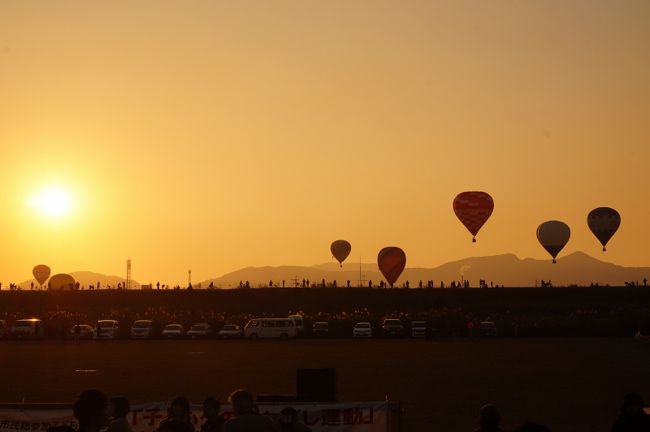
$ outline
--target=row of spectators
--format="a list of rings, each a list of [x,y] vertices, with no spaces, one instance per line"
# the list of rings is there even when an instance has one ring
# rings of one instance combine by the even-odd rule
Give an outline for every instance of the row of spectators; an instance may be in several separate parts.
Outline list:
[[[158,425],[156,432],[307,432],[312,430],[299,421],[296,409],[286,406],[276,418],[260,414],[252,394],[249,390],[239,389],[230,394],[229,401],[232,405],[232,411],[225,415],[220,412],[220,402],[212,397],[206,398],[202,405],[203,422],[197,431],[193,422],[188,399],[182,396],[175,398],[169,408],[167,416]],[[100,390],[86,390],[79,395],[73,407],[73,413],[79,424],[78,430],[65,426],[52,427],[47,432],[133,432],[126,417],[130,410],[128,401],[122,397],[109,398]],[[611,427],[611,432],[646,432],[650,430],[650,416],[644,412],[644,403],[638,394],[629,394],[624,397],[619,416]],[[493,405],[486,404],[480,410],[476,432],[502,432],[500,411]],[[536,422],[526,422],[514,428],[512,432],[550,432],[551,428]]]

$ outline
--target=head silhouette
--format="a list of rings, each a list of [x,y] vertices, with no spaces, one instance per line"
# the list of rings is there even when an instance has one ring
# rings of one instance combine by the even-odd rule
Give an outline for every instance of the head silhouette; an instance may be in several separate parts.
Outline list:
[[[125,397],[114,397],[110,399],[109,407],[110,413],[114,418],[122,418],[126,416],[130,410],[130,405],[128,401]]]
[[[486,404],[480,409],[479,418],[479,425],[481,428],[489,430],[494,429],[498,429],[501,421],[500,413],[495,406],[490,404]]]
[[[82,392],[78,397],[73,406],[73,413],[79,424],[79,431],[95,431],[105,427],[109,424],[108,399],[104,393],[98,390],[90,389]]]
[[[233,412],[236,416],[248,413],[254,412],[254,399],[253,394],[248,390],[244,389],[240,389],[235,391],[229,396],[229,400],[232,405]]]

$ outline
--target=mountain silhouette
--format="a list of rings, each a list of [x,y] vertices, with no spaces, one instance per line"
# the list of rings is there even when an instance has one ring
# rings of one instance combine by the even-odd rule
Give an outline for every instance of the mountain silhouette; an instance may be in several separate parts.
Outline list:
[[[408,280],[412,288],[418,287],[420,279],[426,287],[427,281],[432,280],[437,289],[443,280],[446,288],[453,281],[469,280],[471,287],[478,287],[480,278],[495,285],[511,287],[532,287],[541,285],[541,281],[551,281],[554,286],[567,286],[572,285],[587,286],[593,283],[601,285],[622,286],[628,281],[643,285],[643,279],[650,277],[650,267],[626,267],[602,261],[581,252],[576,252],[558,259],[557,264],[552,264],[551,260],[540,260],[529,258],[521,259],[513,254],[468,258],[451,262],[432,268],[406,268],[395,285],[402,286]],[[251,287],[267,286],[271,280],[275,286],[281,286],[284,279],[286,287],[293,287],[296,279],[300,286],[303,279],[309,280],[311,284],[320,284],[323,279],[329,284],[336,279],[338,287],[346,287],[348,279],[353,287],[358,286],[360,278],[364,287],[371,280],[376,287],[384,278],[380,273],[376,264],[344,263],[342,268],[338,263],[325,263],[311,266],[247,267],[201,283],[201,287],[206,287],[212,282],[215,287],[224,288],[238,287],[240,282],[249,281]]]

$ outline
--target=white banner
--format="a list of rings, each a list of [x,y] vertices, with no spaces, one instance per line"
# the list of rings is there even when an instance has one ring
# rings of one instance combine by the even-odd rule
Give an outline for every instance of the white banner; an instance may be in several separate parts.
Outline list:
[[[388,431],[389,404],[385,402],[359,402],[357,403],[325,403],[312,404],[292,403],[269,405],[258,405],[260,413],[276,419],[283,408],[291,406],[297,410],[299,420],[316,432],[384,432]],[[77,424],[70,409],[15,409],[0,409],[0,432],[46,432],[50,426],[69,425],[76,429]],[[134,432],[154,432],[160,422],[167,414],[169,403],[149,403],[132,406],[127,418]],[[192,405],[193,414],[192,418],[196,431],[198,432],[203,421],[200,405]],[[230,406],[225,404],[220,412],[225,418],[229,418],[232,414]]]

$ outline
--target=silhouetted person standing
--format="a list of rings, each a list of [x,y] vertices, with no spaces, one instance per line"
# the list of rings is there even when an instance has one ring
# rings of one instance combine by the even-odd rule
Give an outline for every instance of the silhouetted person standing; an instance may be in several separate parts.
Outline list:
[[[110,424],[106,432],[133,432],[131,427],[126,417],[130,410],[130,405],[127,399],[123,397],[112,397],[109,402],[109,413],[113,419]]]
[[[550,432],[550,431],[546,426],[533,422],[526,422],[514,428],[513,432]]]
[[[292,407],[286,407],[280,412],[280,416],[277,422],[277,426],[281,432],[311,432],[311,428],[298,421],[298,412]]]
[[[233,392],[229,397],[229,401],[231,402],[234,416],[226,421],[222,429],[223,432],[278,432],[277,428],[271,419],[256,412],[253,395],[249,390],[240,389]]]
[[[500,414],[496,407],[490,404],[487,404],[482,407],[479,414],[479,426],[474,432],[503,432],[500,426],[501,419]]]
[[[191,420],[191,414],[190,405],[188,399],[182,396],[178,396],[173,400],[169,410],[168,416],[162,420],[159,426],[159,432],[166,429],[172,429],[179,432],[194,432],[194,427]]]
[[[203,405],[203,415],[206,419],[201,428],[201,432],[221,432],[223,425],[225,421],[223,417],[219,415],[220,406],[220,402],[216,399],[212,397],[209,397],[204,400]]]
[[[650,416],[645,413],[643,401],[639,395],[630,393],[626,395],[620,410],[619,416],[612,428],[612,432],[645,432],[650,431]]]
[[[98,432],[108,426],[110,421],[107,396],[103,392],[93,389],[82,391],[73,405],[73,413],[79,424],[78,432]]]

